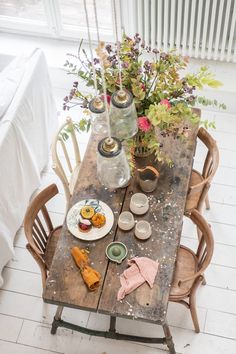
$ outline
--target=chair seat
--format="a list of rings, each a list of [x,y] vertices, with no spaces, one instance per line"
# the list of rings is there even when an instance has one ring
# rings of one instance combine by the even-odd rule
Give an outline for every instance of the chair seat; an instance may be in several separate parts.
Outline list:
[[[198,262],[196,256],[192,250],[184,246],[180,246],[177,257],[176,265],[174,274],[174,278],[172,284],[169,299],[173,301],[177,300],[180,298],[187,297],[189,294],[192,285],[194,281],[194,280],[189,281],[185,282],[179,286],[179,281],[192,276],[193,275],[197,272],[197,266]]]
[[[74,190],[75,185],[78,179],[79,172],[80,168],[80,164],[76,166],[73,171],[70,178],[69,187],[70,195],[72,195]]]
[[[196,192],[191,194],[191,193],[187,196],[185,209],[188,210],[197,209],[199,199],[202,191],[203,185],[201,189],[200,187],[198,191],[197,189]],[[204,181],[204,179],[202,175],[198,171],[193,169],[191,173],[190,181],[189,183],[189,187],[192,187],[197,185]]]
[[[192,186],[194,186],[202,182],[204,179],[200,172],[196,171],[198,170],[193,169],[191,173],[190,182],[190,186],[189,184],[190,188]]]
[[[61,233],[62,226],[58,226],[50,233],[49,238],[46,249],[44,257],[44,260],[48,270],[49,269],[50,269],[55,252],[57,244],[58,241]]]

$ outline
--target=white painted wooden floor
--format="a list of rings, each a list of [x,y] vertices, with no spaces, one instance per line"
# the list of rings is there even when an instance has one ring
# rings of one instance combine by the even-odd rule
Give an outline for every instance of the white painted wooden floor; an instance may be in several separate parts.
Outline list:
[[[217,129],[211,132],[219,144],[220,152],[220,165],[210,192],[211,210],[205,212],[205,216],[212,226],[215,240],[215,249],[212,263],[206,273],[207,285],[199,289],[197,296],[198,313],[201,330],[201,334],[195,334],[189,311],[180,305],[171,303],[168,310],[168,318],[175,344],[177,353],[190,354],[236,354],[236,348],[236,116],[231,114],[210,112],[205,111],[202,116],[216,120]],[[123,352],[127,354],[162,354],[166,348],[160,345],[145,345],[120,341],[115,341],[83,335],[69,330],[59,328],[55,336],[50,335],[50,327],[56,307],[43,303],[41,296],[42,291],[39,270],[33,259],[25,248],[25,239],[22,227],[15,238],[15,257],[6,267],[4,271],[5,284],[0,291],[0,354],[47,354],[52,353],[77,354],[119,354]],[[60,193],[50,204],[50,214],[57,225],[63,222],[65,203],[65,199],[62,185],[51,169],[50,164],[42,176],[41,189],[53,182],[57,183]],[[102,329],[108,328],[108,317],[69,309],[65,309],[64,316],[66,320],[86,326]],[[135,321],[125,320],[118,320],[118,330],[132,334],[143,335],[162,335],[160,327]],[[183,230],[182,243],[191,247],[197,246],[190,222],[185,222]],[[54,85],[54,90],[59,109],[63,98],[67,94],[63,85]],[[80,147],[83,156],[89,136],[85,134],[81,134]],[[199,167],[202,160],[202,146],[198,148],[195,166]],[[51,69],[50,73],[52,78],[57,76],[57,71]],[[78,114],[75,110],[72,114],[74,118],[78,118]]]

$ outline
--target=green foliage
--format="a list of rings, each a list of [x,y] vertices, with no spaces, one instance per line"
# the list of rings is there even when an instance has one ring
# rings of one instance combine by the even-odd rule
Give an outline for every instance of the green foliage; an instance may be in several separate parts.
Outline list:
[[[213,106],[213,107],[225,110],[226,109],[226,105],[223,103],[218,103],[218,101],[214,99],[215,100],[208,99],[202,96],[198,96],[197,99],[197,103],[198,103],[203,106]]]
[[[203,66],[204,67],[201,67],[198,73],[194,74],[187,74],[185,77],[185,78],[189,85],[194,86],[199,89],[203,89],[205,87],[203,86],[208,86],[212,88],[217,88],[223,85],[222,84],[222,83],[214,78],[214,74],[210,72],[208,68]]]
[[[89,119],[82,118],[79,122],[74,122],[70,125],[65,127],[61,132],[59,136],[61,140],[62,139],[64,141],[68,140],[70,135],[73,129],[80,133],[81,132],[88,132],[90,128],[91,124],[91,120]]]
[[[146,143],[159,161],[165,161],[171,166],[171,161],[165,155],[156,139],[154,128],[158,128],[166,135],[173,135],[184,141],[187,135],[183,123],[187,126],[193,124],[201,124],[210,129],[215,126],[214,122],[200,121],[198,116],[193,112],[192,108],[196,103],[203,106],[211,106],[221,109],[226,109],[226,104],[197,95],[196,90],[201,90],[205,87],[217,88],[222,85],[205,66],[200,67],[199,72],[181,75],[181,71],[187,67],[188,59],[176,54],[175,51],[162,52],[145,45],[137,33],[132,39],[124,34],[120,46],[120,58],[122,69],[122,85],[133,94],[138,116],[146,116],[152,125],[152,129],[144,134]],[[98,56],[94,59],[98,92],[102,94],[102,83],[101,64],[104,68],[107,94],[111,95],[120,88],[119,75],[119,70],[116,45],[111,45],[100,42],[96,51]],[[89,87],[94,87],[92,63],[86,52],[82,47],[81,40],[77,55],[70,54],[69,59],[65,62],[64,67],[69,75],[74,75],[78,80],[82,80]],[[82,108],[88,108],[88,103],[91,98],[78,90],[78,82],[74,82],[73,88],[64,100],[63,108],[67,110],[79,104]],[[79,121],[75,127],[79,131],[88,131],[91,125],[90,117],[86,116]],[[65,130],[63,134],[64,140],[69,135]],[[168,104],[162,102],[166,100]]]

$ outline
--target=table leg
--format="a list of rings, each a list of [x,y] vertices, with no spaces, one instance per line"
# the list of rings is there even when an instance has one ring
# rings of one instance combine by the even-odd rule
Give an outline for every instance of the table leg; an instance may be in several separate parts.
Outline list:
[[[110,325],[109,332],[111,332],[115,333],[116,331],[116,317],[111,316],[110,319]]]
[[[51,334],[56,334],[57,329],[59,325],[59,321],[60,322],[63,309],[63,306],[58,306],[57,309],[56,314],[55,314],[51,329]]]
[[[175,347],[174,349],[174,344],[171,334],[169,327],[166,321],[163,325],[162,325],[166,340],[166,343],[169,349],[170,354],[176,354]]]

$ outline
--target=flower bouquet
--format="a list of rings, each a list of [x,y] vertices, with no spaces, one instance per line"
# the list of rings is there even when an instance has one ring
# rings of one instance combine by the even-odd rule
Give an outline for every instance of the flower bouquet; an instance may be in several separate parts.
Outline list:
[[[165,155],[162,149],[162,144],[158,139],[157,130],[164,137],[171,135],[177,139],[187,137],[192,124],[199,124],[200,117],[191,109],[198,103],[204,106],[211,105],[224,109],[225,105],[214,100],[210,100],[196,94],[196,90],[201,90],[205,86],[216,88],[222,85],[206,67],[201,67],[196,74],[189,73],[181,76],[180,72],[188,66],[188,57],[183,57],[172,51],[165,53],[145,45],[138,33],[133,38],[123,35],[119,52],[122,69],[122,81],[123,87],[131,92],[134,98],[138,119],[138,126],[139,130],[136,136],[128,141],[129,151],[138,157],[150,153],[154,153],[159,162],[165,161],[171,165],[171,159]],[[104,68],[108,103],[112,94],[120,88],[119,73],[117,50],[117,46],[100,42],[96,51],[98,56],[94,58],[98,91],[102,94],[102,81],[101,64]],[[73,74],[84,81],[88,87],[94,86],[92,63],[82,45],[81,41],[77,56],[67,54],[74,60],[67,60],[64,66],[69,74]],[[78,81],[75,81],[69,95],[64,98],[63,109],[68,110],[72,107],[78,105],[84,108],[84,116],[76,125],[76,129],[80,131],[89,130],[91,123],[91,116],[87,106],[92,96],[83,94],[79,89]],[[214,122],[200,121],[206,128],[214,126]]]

